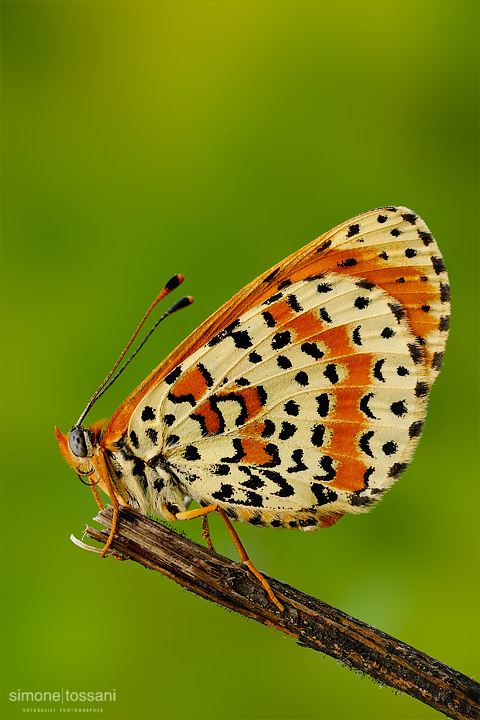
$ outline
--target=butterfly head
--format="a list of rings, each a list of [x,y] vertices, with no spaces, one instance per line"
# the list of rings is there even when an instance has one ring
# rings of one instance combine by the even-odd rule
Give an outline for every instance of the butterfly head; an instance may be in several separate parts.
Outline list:
[[[101,430],[104,420],[87,429],[80,425],[75,425],[68,434],[64,434],[56,427],[55,432],[59,445],[61,453],[68,464],[80,475],[90,475],[93,471],[93,465],[91,460],[98,450]]]

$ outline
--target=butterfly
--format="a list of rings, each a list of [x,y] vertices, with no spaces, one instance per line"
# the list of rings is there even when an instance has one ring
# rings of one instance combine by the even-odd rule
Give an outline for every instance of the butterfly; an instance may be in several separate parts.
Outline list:
[[[82,423],[87,411],[112,382],[110,373],[68,435],[55,428],[62,455],[91,488],[100,507],[104,507],[97,488],[109,495],[114,509],[113,527],[102,556],[114,537],[119,506],[128,506],[145,516],[173,521],[220,513],[233,536],[242,559],[259,579],[273,602],[282,607],[241,546],[231,521],[276,528],[298,528],[307,532],[334,525],[345,513],[361,513],[373,506],[408,466],[420,437],[425,419],[428,395],[442,364],[450,317],[450,289],[446,268],[435,240],[420,217],[405,207],[384,207],[356,216],[304,246],[242,289],[186,338],[127,398],[104,427],[102,422],[84,428]],[[154,306],[181,283],[184,276],[174,276],[155,300],[114,369],[120,361]],[[161,319],[193,301],[187,296],[176,303]],[[188,510],[193,499],[200,508]]]

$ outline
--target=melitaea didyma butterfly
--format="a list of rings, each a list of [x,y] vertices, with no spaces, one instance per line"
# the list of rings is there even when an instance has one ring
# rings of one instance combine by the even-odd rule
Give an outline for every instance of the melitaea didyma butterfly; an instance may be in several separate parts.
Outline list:
[[[81,477],[85,475],[101,508],[97,485],[109,496],[115,509],[122,504],[152,518],[191,519],[217,510],[235,534],[229,519],[263,526],[297,528],[308,531],[333,525],[345,514],[368,510],[405,470],[417,445],[424,423],[428,394],[441,366],[449,325],[450,290],[445,265],[435,241],[420,217],[404,207],[386,207],[362,214],[324,234],[251,282],[202,324],[137,387],[103,428],[101,422],[84,429],[81,423],[87,411],[107,386],[105,380],[68,436],[56,431],[63,456]],[[175,275],[160,294],[152,307],[184,279]],[[267,583],[247,559],[238,542],[242,556],[276,602]],[[190,303],[192,298],[182,298],[172,310]],[[103,555],[114,537],[116,516]],[[192,498],[201,508],[188,511]]]

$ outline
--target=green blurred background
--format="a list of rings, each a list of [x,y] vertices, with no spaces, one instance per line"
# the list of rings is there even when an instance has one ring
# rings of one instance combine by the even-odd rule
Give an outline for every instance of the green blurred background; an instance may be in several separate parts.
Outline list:
[[[91,420],[109,416],[133,388],[185,335],[252,278],[329,228],[372,207],[402,203],[422,215],[439,242],[452,280],[452,329],[444,368],[433,390],[425,432],[411,468],[370,515],[349,518],[317,535],[239,526],[241,538],[258,567],[395,636],[469,675],[478,673],[478,493],[476,390],[477,332],[474,326],[477,294],[478,178],[477,1],[363,2],[198,0],[190,2],[3,2],[3,392],[3,719],[20,717],[23,707],[7,700],[10,691],[116,690],[116,703],[102,704],[104,716],[140,720],[375,719],[419,720],[437,715],[432,709],[370,681],[270,630],[190,595],[171,582],[132,563],[118,563],[81,551],[68,540],[71,532],[79,536],[97,510],[92,497],[58,454],[52,426],[68,431],[164,282],[175,272],[185,273],[184,291],[197,297],[194,305],[168,321],[91,414]],[[212,518],[212,532],[219,552],[236,556],[219,518]],[[200,536],[200,521],[181,524],[194,540]]]

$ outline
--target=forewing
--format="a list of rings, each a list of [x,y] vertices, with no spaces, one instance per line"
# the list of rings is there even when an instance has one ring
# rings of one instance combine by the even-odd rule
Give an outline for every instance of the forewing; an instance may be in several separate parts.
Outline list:
[[[423,364],[425,368],[425,382],[431,386],[441,366],[449,326],[450,292],[445,265],[436,243],[424,222],[416,214],[404,207],[388,207],[374,210],[358,216],[324,234],[277,265],[246,286],[201,325],[162,362],[130,396],[111,418],[105,436],[113,443],[124,433],[134,409],[149,391],[206,343],[248,311],[291,284],[320,273],[331,272],[366,280],[387,292],[391,299],[405,310],[405,319],[412,334],[423,346]]]

